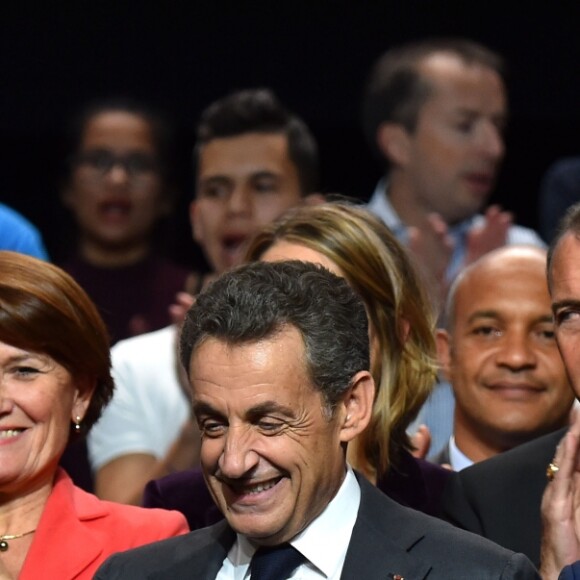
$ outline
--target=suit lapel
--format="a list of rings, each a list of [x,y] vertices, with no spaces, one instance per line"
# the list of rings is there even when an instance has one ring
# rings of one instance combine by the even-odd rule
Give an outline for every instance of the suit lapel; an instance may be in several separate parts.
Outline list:
[[[429,574],[430,563],[412,557],[410,552],[415,544],[422,540],[424,534],[404,517],[404,510],[363,478],[357,474],[357,478],[361,489],[361,503],[344,564],[341,580],[357,580],[361,578],[393,579],[398,575],[406,580],[423,579]]]
[[[218,573],[235,539],[235,533],[224,520],[210,527],[193,532],[179,538],[178,547],[172,557],[167,563],[167,569],[160,570],[147,577],[153,580],[165,580],[169,578],[176,580],[195,578],[197,580],[215,580]]]

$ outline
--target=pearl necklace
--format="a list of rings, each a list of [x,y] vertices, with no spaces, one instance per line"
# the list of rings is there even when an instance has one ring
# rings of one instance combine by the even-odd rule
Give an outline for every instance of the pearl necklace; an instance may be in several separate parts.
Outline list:
[[[18,539],[31,534],[37,530],[35,528],[34,530],[28,531],[23,533],[10,535],[11,534],[0,535],[0,552],[6,552],[9,548],[8,540],[13,540]]]

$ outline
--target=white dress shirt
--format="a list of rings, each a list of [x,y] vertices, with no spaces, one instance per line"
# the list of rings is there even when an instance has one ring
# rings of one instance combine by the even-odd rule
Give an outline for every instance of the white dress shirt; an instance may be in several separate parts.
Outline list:
[[[357,516],[360,503],[360,488],[352,470],[348,468],[345,478],[337,493],[322,513],[299,534],[291,540],[290,544],[306,558],[306,562],[300,565],[289,578],[296,580],[339,580]],[[224,561],[216,580],[250,580],[249,565],[252,557],[257,548],[250,543],[246,537],[238,534],[237,538]]]
[[[470,459],[462,452],[460,451],[455,442],[454,436],[451,436],[449,443],[449,452],[450,464],[454,472],[455,471],[460,471],[466,468],[471,466],[474,462]]]

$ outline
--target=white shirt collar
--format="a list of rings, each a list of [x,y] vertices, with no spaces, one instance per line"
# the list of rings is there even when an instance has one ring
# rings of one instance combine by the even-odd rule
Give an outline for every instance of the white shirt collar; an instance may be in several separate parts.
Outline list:
[[[392,205],[387,194],[388,183],[386,178],[382,178],[378,183],[367,205],[368,209],[382,220],[398,239],[406,238],[406,227]]]
[[[342,569],[359,509],[361,492],[353,472],[349,467],[345,478],[338,492],[319,517],[314,520],[311,524],[290,542],[300,552],[317,568],[323,572],[327,578],[338,578]]]
[[[460,451],[455,442],[454,436],[451,436],[449,443],[449,454],[450,462],[451,466],[454,471],[460,471],[474,464],[474,462],[470,459],[463,453]]]
[[[318,577],[325,578],[340,578],[353,529],[357,518],[361,494],[359,485],[351,468],[349,466],[344,480],[335,496],[320,515],[307,526],[303,531],[289,542],[307,558],[308,562],[297,569],[305,567],[318,569],[322,574]],[[226,568],[235,573],[230,577],[238,579],[248,578],[250,561],[256,549],[243,535],[237,533],[237,538],[229,552],[221,572]]]

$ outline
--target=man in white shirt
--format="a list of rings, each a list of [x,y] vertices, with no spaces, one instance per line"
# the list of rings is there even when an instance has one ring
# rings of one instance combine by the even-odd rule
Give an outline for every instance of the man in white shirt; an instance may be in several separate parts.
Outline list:
[[[302,120],[284,108],[271,91],[264,89],[252,89],[235,92],[214,102],[202,113],[195,150],[196,190],[190,213],[194,237],[200,243],[214,272],[218,274],[242,262],[247,241],[263,226],[271,222],[291,207],[317,199],[312,194],[316,186],[318,165],[317,147],[313,136]],[[113,373],[116,384],[115,395],[89,436],[88,442],[91,464],[96,475],[96,492],[101,498],[124,503],[139,504],[145,483],[175,470],[192,467],[196,464],[198,440],[190,421],[190,404],[180,382],[175,354],[176,326],[119,342],[112,350]]]
[[[180,355],[191,385],[194,411],[202,435],[201,464],[211,495],[227,519],[213,526],[193,532],[176,541],[162,542],[111,557],[96,574],[97,579],[157,577],[232,580],[301,578],[305,579],[406,578],[537,578],[535,570],[526,559],[431,517],[396,504],[346,465],[346,446],[368,426],[376,388],[369,370],[370,350],[365,306],[345,280],[314,264],[297,262],[254,263],[224,275],[198,297],[182,328]],[[258,565],[269,565],[284,566],[284,572],[262,576]]]
[[[546,251],[532,246],[511,246],[498,249],[484,256],[464,270],[452,285],[448,301],[447,331],[438,331],[438,345],[442,366],[455,394],[453,435],[448,445],[434,460],[448,464],[457,471],[550,432],[558,430],[567,424],[574,398],[556,342],[546,275]]]

